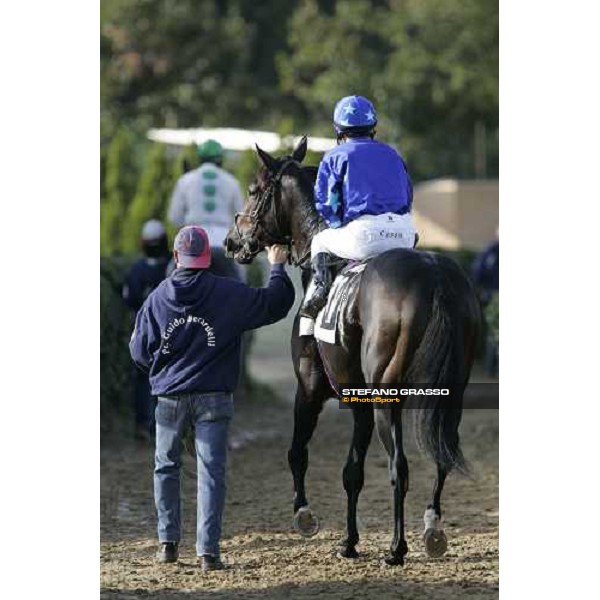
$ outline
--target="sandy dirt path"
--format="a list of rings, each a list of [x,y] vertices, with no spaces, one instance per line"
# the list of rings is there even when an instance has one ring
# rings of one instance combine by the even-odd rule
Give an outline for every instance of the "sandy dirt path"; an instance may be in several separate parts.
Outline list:
[[[406,567],[387,567],[381,561],[392,536],[391,494],[384,451],[375,435],[367,458],[365,485],[359,501],[360,558],[352,561],[335,558],[334,549],[344,534],[346,498],[340,477],[351,435],[351,414],[330,400],[323,413],[311,445],[307,485],[309,502],[321,519],[321,532],[307,540],[292,532],[292,484],[286,458],[292,427],[292,379],[287,347],[290,322],[260,332],[251,370],[264,381],[276,382],[282,398],[278,401],[257,400],[251,404],[239,405],[234,419],[222,551],[231,568],[221,572],[202,574],[197,565],[194,548],[195,514],[195,480],[188,472],[183,481],[184,536],[178,565],[155,565],[155,516],[152,492],[153,448],[120,439],[104,442],[101,453],[101,598],[203,598],[224,599],[333,598],[337,600],[373,598],[498,598],[498,411],[489,410],[466,410],[461,428],[464,451],[473,468],[474,479],[450,476],[443,496],[444,521],[450,549],[441,560],[426,557],[421,539],[423,512],[428,501],[434,474],[434,466],[418,455],[411,440],[406,445],[412,477],[406,505],[409,552]]]

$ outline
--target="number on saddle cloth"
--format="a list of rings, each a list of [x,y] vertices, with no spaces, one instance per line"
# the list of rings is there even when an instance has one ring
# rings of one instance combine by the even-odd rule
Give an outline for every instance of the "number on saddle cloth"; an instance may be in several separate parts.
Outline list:
[[[314,333],[315,338],[331,344],[339,344],[342,333],[344,319],[347,315],[349,305],[354,299],[361,277],[367,262],[351,263],[339,271],[331,287],[326,305],[320,312],[316,320]]]

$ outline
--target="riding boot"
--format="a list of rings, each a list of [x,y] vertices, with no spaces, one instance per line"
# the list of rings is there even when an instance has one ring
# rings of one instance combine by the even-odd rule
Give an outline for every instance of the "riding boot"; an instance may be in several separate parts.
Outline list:
[[[332,282],[332,275],[330,267],[331,257],[329,253],[323,252],[313,256],[312,263],[313,276],[308,288],[300,310],[300,316],[315,320],[319,312],[326,304],[328,295]]]

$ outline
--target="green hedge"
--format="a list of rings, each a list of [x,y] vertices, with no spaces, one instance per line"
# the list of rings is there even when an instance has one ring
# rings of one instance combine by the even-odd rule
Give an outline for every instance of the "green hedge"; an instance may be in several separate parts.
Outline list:
[[[102,259],[100,267],[101,292],[100,379],[101,425],[102,431],[106,432],[128,421],[128,417],[132,414],[132,398],[131,379],[132,365],[128,347],[133,321],[132,311],[125,305],[121,297],[120,289],[126,270],[131,262],[120,259]]]

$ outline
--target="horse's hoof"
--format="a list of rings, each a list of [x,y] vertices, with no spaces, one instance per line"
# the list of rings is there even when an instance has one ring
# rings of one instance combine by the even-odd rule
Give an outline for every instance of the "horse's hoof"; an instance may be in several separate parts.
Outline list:
[[[294,516],[293,523],[294,528],[297,532],[306,537],[311,537],[318,533],[320,526],[318,517],[306,506],[299,508]]]
[[[441,557],[446,551],[448,546],[447,539],[443,530],[428,528],[423,535],[426,551],[428,556],[434,558]]]
[[[336,554],[337,558],[354,559],[358,558],[359,556],[358,552],[357,552],[355,547],[351,546],[343,546],[338,549]]]
[[[384,559],[384,561],[387,565],[394,566],[404,566],[404,556],[402,555],[397,555],[393,554],[389,553],[391,554],[386,555]]]

